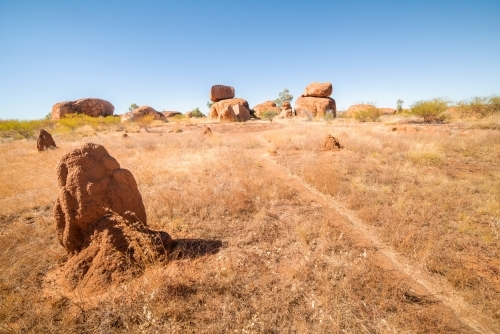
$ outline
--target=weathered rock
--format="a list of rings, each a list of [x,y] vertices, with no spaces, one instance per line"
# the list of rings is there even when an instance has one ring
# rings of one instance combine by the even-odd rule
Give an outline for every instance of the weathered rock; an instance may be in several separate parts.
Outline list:
[[[300,117],[324,117],[329,109],[333,112],[334,117],[336,117],[336,104],[334,99],[326,97],[327,98],[311,97],[305,97],[301,96],[296,100],[294,108],[296,115]]]
[[[229,105],[219,113],[218,120],[221,122],[238,122],[239,120],[234,111],[231,105]]]
[[[280,111],[280,109],[279,109],[274,101],[266,101],[264,102],[259,104],[253,107],[254,112],[256,117],[260,117],[260,115],[262,112],[270,110],[271,111],[275,111],[279,113]]]
[[[288,101],[286,101],[282,103],[281,107],[282,111],[284,109],[291,109],[292,107],[291,108],[291,103]]]
[[[384,115],[394,115],[396,113],[396,109],[390,108],[379,108],[379,111]]]
[[[192,112],[190,111],[189,111],[185,113],[185,117],[188,118],[193,118],[194,117]]]
[[[235,92],[234,88],[230,86],[219,85],[215,85],[211,87],[210,95],[210,99],[213,103],[214,102],[220,101],[226,99],[230,99],[234,98],[235,94]]]
[[[60,119],[64,117],[69,114],[82,114],[93,117],[105,116],[109,116],[113,115],[114,111],[114,106],[109,102],[105,100],[94,98],[85,98],[80,100],[56,103],[52,108],[51,117],[54,120]]]
[[[51,134],[46,131],[42,129],[41,128],[37,142],[37,150],[39,151],[43,151],[47,149],[56,148],[56,146],[55,142],[52,137]]]
[[[331,95],[332,93],[332,85],[330,82],[322,83],[317,82],[313,82],[307,86],[303,95],[303,96],[308,97],[327,97]]]
[[[336,138],[329,134],[327,134],[321,147],[322,150],[338,150],[343,148],[343,146],[341,146],[337,138]]]
[[[279,114],[278,118],[282,119],[286,118],[290,118],[293,117],[293,110],[290,108],[286,108],[288,109],[282,109],[280,114]]]
[[[174,111],[162,111],[164,112],[160,112],[167,118],[173,117],[178,115],[182,115],[182,112]]]
[[[352,105],[346,110],[345,115],[345,116],[350,117],[352,117],[356,112],[368,110],[375,108],[373,105],[369,104],[354,104],[356,105]]]
[[[251,119],[250,112],[245,106],[238,104],[231,106],[235,114],[240,122],[245,122]]]
[[[211,135],[212,133],[211,128],[207,126],[205,126],[204,129],[203,134],[206,135]]]
[[[71,254],[65,266],[65,274],[73,289],[80,283],[86,285],[91,281],[105,282],[117,279],[134,268],[134,261],[139,261],[138,256],[151,259],[165,255],[165,251],[170,249],[171,237],[165,232],[158,232],[150,230],[147,225],[145,208],[135,180],[130,171],[121,168],[118,162],[100,145],[89,143],[64,155],[57,165],[57,174],[60,191],[54,209],[57,236],[60,244]]]
[[[138,121],[145,118],[151,118],[151,120],[161,120],[165,121],[166,117],[161,113],[157,111],[153,108],[149,106],[142,106],[130,112],[121,115],[121,122],[132,121],[130,122]]]
[[[232,98],[230,99],[223,100],[213,103],[213,104],[210,109],[210,113],[209,115],[211,119],[218,119],[220,113],[224,110],[229,106],[233,106],[239,104],[239,105],[243,105],[245,107],[249,110],[249,106],[247,101],[241,98]]]

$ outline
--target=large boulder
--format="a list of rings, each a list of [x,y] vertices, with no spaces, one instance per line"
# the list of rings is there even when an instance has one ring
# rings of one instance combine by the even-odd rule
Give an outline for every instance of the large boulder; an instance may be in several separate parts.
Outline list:
[[[324,117],[330,109],[333,113],[334,117],[336,117],[336,104],[334,99],[327,97],[323,98],[317,97],[308,97],[300,96],[296,101],[294,106],[295,114],[300,117]]]
[[[233,110],[234,113],[237,117],[240,122],[245,122],[251,119],[250,110],[249,112],[248,108],[243,105],[239,104],[237,104],[232,106],[231,106]]]
[[[140,107],[127,113],[121,115],[121,122],[132,121],[132,122],[137,121],[138,121],[147,117],[151,118],[151,120],[161,120],[165,121],[166,119],[165,115],[157,111],[153,108],[149,106],[142,106]]]
[[[347,117],[353,117],[357,112],[364,111],[369,111],[377,108],[373,105],[369,104],[356,104],[348,107],[348,108],[344,114]]]
[[[39,152],[42,151],[53,148],[57,148],[54,140],[50,133],[49,133],[41,128],[37,142],[37,149]]]
[[[249,110],[249,106],[247,101],[241,98],[230,98],[232,99],[227,99],[223,100],[213,103],[210,109],[210,112],[209,117],[213,119],[217,119],[219,118],[219,114],[229,106],[233,106],[238,104],[243,106],[247,108],[247,110]]]
[[[239,120],[234,111],[232,106],[229,105],[219,113],[218,118],[219,122],[238,122]]]
[[[260,117],[260,114],[265,111],[274,111],[279,113],[280,112],[280,108],[278,107],[274,101],[266,101],[264,102],[254,106],[253,109],[256,117]]]
[[[69,114],[82,114],[93,117],[105,116],[109,116],[113,115],[114,111],[114,106],[109,102],[105,100],[94,98],[85,98],[80,100],[56,103],[52,108],[51,117],[54,120],[60,119],[64,117]]]
[[[308,97],[329,97],[332,93],[332,85],[330,82],[322,83],[317,82],[313,82],[307,86],[303,95],[303,96]]]
[[[121,167],[102,145],[87,143],[63,156],[57,166],[59,193],[54,209],[57,237],[60,243],[69,253],[69,258],[64,268],[65,276],[71,288],[91,284],[98,285],[106,282],[120,280],[143,265],[144,256],[151,259],[166,255],[172,244],[172,238],[165,232],[152,231],[148,228],[145,208],[135,180],[131,172]]]
[[[211,87],[210,96],[210,100],[213,102],[222,101],[220,100],[230,99],[234,98],[235,94],[235,92],[234,87],[221,85],[215,85]]]

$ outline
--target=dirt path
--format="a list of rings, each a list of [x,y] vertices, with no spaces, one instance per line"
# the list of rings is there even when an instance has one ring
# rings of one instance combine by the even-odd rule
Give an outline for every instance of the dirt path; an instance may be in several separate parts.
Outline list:
[[[265,146],[260,150],[261,167],[267,169],[273,174],[286,180],[288,185],[292,186],[301,194],[308,194],[317,202],[334,211],[333,215],[337,215],[344,219],[337,219],[338,227],[356,241],[357,246],[373,251],[372,260],[385,269],[395,269],[415,283],[413,287],[417,296],[429,298],[436,301],[440,301],[447,309],[452,311],[455,318],[478,333],[498,333],[494,328],[492,320],[480,314],[458,296],[454,290],[445,282],[437,279],[413,265],[396,252],[379,238],[375,229],[358,218],[354,212],[348,209],[332,197],[319,191],[297,176],[292,174],[279,165],[276,161],[267,151],[270,147],[269,143],[260,136],[257,136]]]

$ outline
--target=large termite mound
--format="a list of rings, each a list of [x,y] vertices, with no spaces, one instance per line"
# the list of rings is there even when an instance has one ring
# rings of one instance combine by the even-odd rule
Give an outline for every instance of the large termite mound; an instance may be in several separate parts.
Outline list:
[[[104,288],[108,283],[124,281],[141,272],[146,265],[166,255],[172,246],[172,240],[168,233],[150,230],[147,225],[145,208],[135,180],[130,171],[121,168],[118,162],[100,145],[88,143],[62,157],[57,166],[58,183],[60,190],[54,209],[57,236],[60,243],[70,253],[63,270],[63,280],[70,289],[80,288],[94,291]]]

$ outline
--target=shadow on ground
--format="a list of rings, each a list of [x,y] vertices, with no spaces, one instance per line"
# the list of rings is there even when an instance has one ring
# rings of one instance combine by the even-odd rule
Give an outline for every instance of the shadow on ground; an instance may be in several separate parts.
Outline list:
[[[173,241],[173,249],[169,256],[169,260],[192,259],[206,255],[214,254],[218,253],[222,245],[222,241],[218,240],[192,239],[177,239]]]

